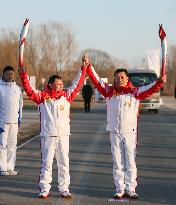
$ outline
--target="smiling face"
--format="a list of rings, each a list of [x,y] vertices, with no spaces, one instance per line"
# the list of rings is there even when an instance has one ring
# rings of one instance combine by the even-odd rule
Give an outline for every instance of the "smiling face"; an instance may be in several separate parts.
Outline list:
[[[63,90],[63,86],[64,86],[62,79],[55,79],[54,83],[50,83],[51,90],[52,89],[58,91],[59,91]]]
[[[128,81],[128,77],[125,72],[119,72],[115,74],[114,79],[114,84],[117,86],[123,87],[127,86]]]
[[[3,77],[6,82],[11,82],[15,80],[15,74],[13,70],[8,70],[3,73]]]

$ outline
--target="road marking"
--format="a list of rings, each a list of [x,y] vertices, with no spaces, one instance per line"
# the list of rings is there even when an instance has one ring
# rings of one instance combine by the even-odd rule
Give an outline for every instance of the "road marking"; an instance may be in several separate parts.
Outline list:
[[[129,199],[125,199],[124,197],[124,199],[120,199],[108,198],[108,202],[122,202],[129,203]]]
[[[18,150],[25,146],[26,145],[39,137],[41,136],[39,135],[37,135],[32,138],[26,141],[17,147],[17,151]],[[72,116],[71,119],[73,119],[79,116],[82,112],[81,112],[79,113],[78,113]]]
[[[17,147],[17,151],[18,150],[20,149],[26,145],[39,137],[39,135],[37,135],[32,138],[26,141]]]
[[[102,129],[100,128],[96,134],[97,137],[95,141],[94,139],[92,142],[92,144],[96,144],[99,145],[97,149],[96,150],[96,154],[94,154],[94,155],[90,163],[89,162],[89,167],[88,171],[89,171],[88,173],[82,176],[83,178],[84,176],[83,183],[80,182],[80,185],[82,189],[81,190],[77,199],[75,203],[75,205],[80,205],[82,197],[85,191],[86,186],[92,170],[94,166],[93,165],[94,162],[97,156],[97,153],[101,150],[102,144],[102,142],[100,146],[99,144],[100,140],[101,142],[102,136]],[[95,151],[94,147],[86,147],[88,148],[84,151],[88,150],[92,152]],[[82,157],[86,158],[85,157],[85,156],[82,155]],[[76,167],[76,163],[75,166],[73,167]],[[79,163],[78,161],[77,165]],[[104,126],[103,124],[102,127]],[[103,134],[105,133],[104,131]]]

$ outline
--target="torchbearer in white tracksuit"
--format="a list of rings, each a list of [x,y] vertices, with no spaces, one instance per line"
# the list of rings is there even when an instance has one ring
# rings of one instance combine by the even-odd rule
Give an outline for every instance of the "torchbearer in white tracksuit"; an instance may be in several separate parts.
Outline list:
[[[135,159],[136,155],[137,128],[137,124],[139,112],[139,106],[140,100],[147,98],[160,89],[163,85],[166,80],[165,71],[163,74],[164,67],[162,67],[162,74],[159,79],[148,85],[140,87],[133,87],[128,78],[128,73],[126,69],[117,69],[114,74],[114,85],[110,86],[103,82],[97,74],[94,69],[92,65],[89,65],[87,69],[87,73],[101,94],[106,98],[107,114],[107,123],[106,130],[110,132],[111,151],[113,158],[113,175],[116,191],[114,198],[117,199],[121,198],[125,196],[133,199],[137,199],[138,197],[135,190],[137,185],[137,171]],[[166,57],[166,42],[164,30],[160,32],[160,37],[162,42],[165,41],[165,43],[161,46],[165,47],[163,51]],[[165,64],[161,65],[165,67]],[[87,56],[87,61],[89,61]]]
[[[83,55],[82,61],[83,65],[79,71],[77,76],[70,87],[65,91],[63,91],[63,82],[61,77],[57,75],[52,75],[49,79],[48,84],[43,91],[36,90],[31,86],[27,72],[23,69],[24,65],[23,57],[24,47],[29,26],[29,19],[26,18],[22,29],[20,34],[19,49],[19,73],[24,89],[31,100],[35,102],[39,105],[40,116],[40,120],[41,152],[41,156],[42,160],[41,165],[41,169],[39,181],[39,188],[40,190],[39,197],[44,199],[48,197],[51,186],[52,176],[52,165],[54,156],[55,154],[57,162],[58,170],[58,187],[61,197],[67,198],[71,198],[71,194],[69,191],[70,180],[69,167],[69,146],[70,124],[70,103],[71,103],[81,87],[83,83],[85,78],[87,65],[86,64],[85,58]]]
[[[39,197],[43,198],[47,198],[51,187],[52,175],[52,165],[54,156],[55,154],[57,162],[58,170],[58,188],[61,196],[67,198],[71,198],[71,195],[69,191],[70,178],[69,171],[69,146],[70,124],[70,104],[78,92],[84,81],[86,73],[86,66],[84,63],[84,57],[83,59],[83,65],[79,71],[77,76],[72,85],[65,91],[63,91],[63,82],[61,77],[57,75],[52,75],[49,79],[47,87],[42,91],[37,90],[33,89],[29,81],[29,78],[26,71],[23,68],[19,69],[20,78],[25,91],[32,101],[36,102],[39,105],[41,129],[40,133],[41,139],[41,157],[42,159],[40,176],[39,180],[39,184],[40,192]]]
[[[21,122],[22,114],[22,94],[21,89],[17,84],[16,86],[14,68],[10,66],[6,66],[3,71],[3,75],[1,79],[0,80],[0,176],[15,175],[18,173],[14,170],[16,159],[16,154],[17,140],[18,128]]]

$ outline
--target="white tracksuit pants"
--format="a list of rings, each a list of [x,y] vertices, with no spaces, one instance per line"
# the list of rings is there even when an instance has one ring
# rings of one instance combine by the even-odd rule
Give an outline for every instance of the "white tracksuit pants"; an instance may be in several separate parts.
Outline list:
[[[4,127],[4,131],[6,132],[2,132],[0,135],[0,171],[7,171],[8,169],[10,170],[14,170],[16,158],[17,140],[18,128],[18,124],[5,124]]]
[[[58,169],[58,188],[60,192],[65,191],[69,191],[70,178],[69,171],[69,135],[63,135],[65,136],[51,137],[41,137],[41,149],[42,159],[40,176],[39,183],[39,187],[40,191],[44,191],[49,192],[51,187],[52,177],[52,167],[54,155],[56,156],[57,163]]]
[[[110,136],[111,146],[111,150],[113,158],[113,174],[114,182],[116,187],[116,191],[120,190],[124,190],[135,191],[137,184],[136,177],[137,179],[137,171],[135,158],[136,156],[136,134],[122,134],[112,133],[111,131]]]

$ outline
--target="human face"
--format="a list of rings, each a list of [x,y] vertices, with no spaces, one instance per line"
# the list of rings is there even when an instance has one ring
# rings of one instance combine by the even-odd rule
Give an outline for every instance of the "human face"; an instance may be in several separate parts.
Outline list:
[[[114,77],[114,82],[116,86],[125,87],[127,85],[128,81],[128,77],[125,72],[118,72],[120,73],[116,73]]]
[[[4,78],[6,82],[11,82],[15,80],[15,74],[13,70],[9,70],[4,73],[3,74],[3,78]]]
[[[55,79],[54,83],[50,84],[51,89],[58,91],[64,90],[63,89],[63,81],[60,79]]]

